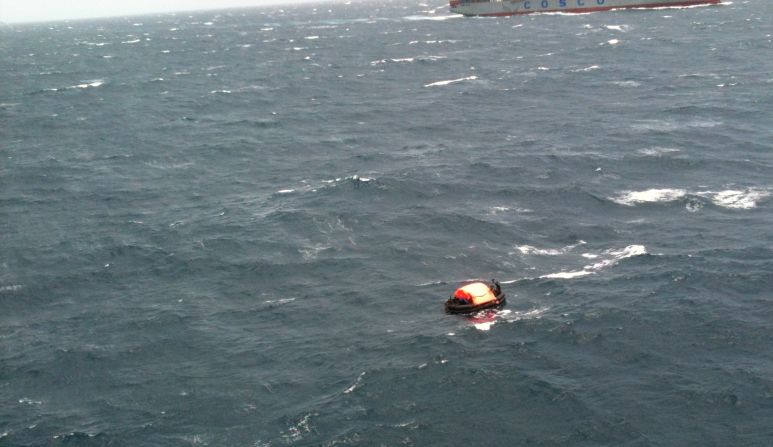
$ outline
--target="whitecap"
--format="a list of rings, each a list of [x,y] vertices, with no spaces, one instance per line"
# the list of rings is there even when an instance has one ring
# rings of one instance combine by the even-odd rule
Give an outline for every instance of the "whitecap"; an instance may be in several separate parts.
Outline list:
[[[65,88],[53,89],[47,89],[47,91],[59,91],[71,89],[83,89],[100,87],[104,84],[104,80],[98,79],[96,80],[91,80],[81,81],[84,83],[71,86]]]
[[[586,244],[585,241],[580,240],[578,243],[566,246],[559,249],[539,249],[533,246],[529,245],[516,246],[516,249],[520,251],[522,254],[529,255],[557,256],[568,252],[580,245]]]
[[[698,128],[711,128],[723,125],[724,123],[720,121],[710,120],[694,120],[685,124],[689,127]]]
[[[191,166],[194,164],[191,162],[168,162],[152,161],[143,163],[147,166],[157,169],[165,170],[186,168]]]
[[[289,303],[295,301],[296,298],[281,298],[283,299],[271,300],[266,300],[265,303],[270,304],[284,304]]]
[[[447,20],[456,19],[463,17],[462,15],[452,14],[454,15],[444,15],[440,16],[436,15],[429,16],[419,15],[415,15],[403,17],[404,20],[411,21],[425,21],[423,20],[432,21],[443,21]]]
[[[17,284],[11,284],[13,285],[1,286],[0,287],[0,293],[5,292],[15,292],[21,290],[23,287],[23,285]]]
[[[430,55],[428,56],[419,56],[413,57],[395,58],[374,60],[369,63],[373,66],[380,65],[390,63],[388,62],[401,64],[406,63],[412,63],[416,61],[427,61],[431,62],[447,58],[444,56],[440,56]]]
[[[497,315],[507,322],[513,322],[528,319],[538,319],[542,317],[546,312],[551,309],[548,307],[543,307],[525,311],[517,311],[503,310],[498,312]]]
[[[308,434],[312,432],[311,421],[311,417],[318,415],[315,413],[309,413],[301,418],[296,424],[288,428],[289,429],[281,434],[286,444],[291,444],[301,440]]]
[[[754,188],[743,190],[734,190],[689,192],[683,189],[651,189],[643,191],[625,191],[610,199],[616,203],[628,206],[633,206],[644,203],[661,203],[682,200],[690,194],[710,200],[714,205],[730,209],[752,209],[757,207],[758,202],[768,197],[771,193],[766,190]],[[693,202],[687,204],[688,211],[694,212],[701,209],[701,205]],[[665,153],[670,152],[667,148]]]
[[[355,174],[348,178],[354,181],[361,182],[365,183],[370,182],[374,180],[374,178],[364,177],[359,176],[358,174]]]
[[[694,213],[699,211],[703,208],[703,204],[697,201],[689,201],[685,206],[686,210],[689,212]]]
[[[485,310],[473,315],[471,318],[474,328],[480,331],[489,331],[495,325],[500,322],[510,323],[523,320],[532,319],[537,319],[541,318],[543,314],[549,310],[548,306],[526,311],[515,311],[508,309],[504,309],[495,311]]]
[[[579,72],[588,72],[598,70],[601,68],[599,65],[593,65],[588,67],[577,69],[572,70],[572,72],[578,73]]]
[[[443,86],[447,85],[460,82],[478,80],[477,76],[474,75],[461,78],[448,80],[438,81],[423,85],[425,87]]]
[[[521,278],[521,279],[503,280],[499,281],[500,284],[513,284],[522,281],[528,278]]]
[[[302,180],[301,183],[305,184],[298,189],[288,188],[277,191],[274,194],[289,194],[297,192],[302,192],[306,193],[309,192],[313,193],[323,188],[331,188],[346,184],[343,182],[354,182],[358,185],[373,182],[377,179],[370,177],[366,177],[356,174],[344,177],[337,177],[333,179],[325,179],[312,182],[308,180]]]
[[[602,270],[611,266],[615,265],[622,260],[628,258],[647,254],[646,246],[636,244],[627,246],[622,249],[611,249],[604,252],[602,260],[593,264],[584,266],[582,270],[552,273],[540,276],[540,278],[549,279],[573,279],[593,275]],[[596,257],[589,254],[584,254],[583,257],[594,259]]]
[[[677,77],[681,78],[702,78],[719,79],[721,75],[714,73],[689,73],[685,74],[682,74]]]
[[[586,266],[585,269],[589,269],[595,271],[597,271],[615,264],[621,260],[628,258],[647,254],[646,247],[642,245],[630,245],[620,250],[609,250],[604,253],[611,256],[611,258],[603,260],[590,266]]]
[[[658,147],[653,147],[651,148],[647,148],[639,149],[637,152],[642,155],[647,156],[661,157],[662,156],[675,153],[682,151],[678,148]]]
[[[640,83],[636,81],[612,81],[612,84],[619,86],[619,87],[634,88],[641,86],[641,83]]]
[[[563,272],[553,273],[540,276],[540,278],[553,279],[572,279],[586,276],[591,275],[596,273],[592,271],[580,270],[582,271],[577,271]]]
[[[609,198],[614,202],[622,205],[631,206],[642,203],[648,203],[669,202],[679,200],[685,197],[687,193],[685,189],[672,189],[665,188],[661,189],[652,189],[641,191],[627,191],[619,193],[617,197]]]
[[[313,260],[317,258],[319,253],[323,251],[327,250],[331,248],[330,246],[320,245],[315,246],[302,248],[299,248],[298,251],[303,257],[306,261]]]
[[[711,128],[719,126],[725,123],[720,121],[710,120],[701,120],[699,119],[681,123],[671,121],[659,120],[646,120],[638,122],[632,126],[634,129],[646,131],[670,132],[688,128]]]
[[[475,328],[481,331],[487,331],[491,329],[491,328],[495,323],[495,321],[489,321],[491,322],[487,322],[475,323],[474,326]]]
[[[769,192],[764,190],[754,189],[748,189],[746,190],[727,190],[716,192],[707,191],[698,193],[697,195],[709,198],[715,205],[726,208],[733,209],[751,209],[756,208],[759,201],[769,196]]]
[[[356,379],[352,385],[345,390],[344,389],[343,394],[349,394],[353,392],[361,383],[366,373],[364,370]]]

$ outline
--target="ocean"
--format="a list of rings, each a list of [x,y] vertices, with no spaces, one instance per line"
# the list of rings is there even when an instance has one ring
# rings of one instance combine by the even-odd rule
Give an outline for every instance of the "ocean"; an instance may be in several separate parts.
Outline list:
[[[0,446],[524,446],[768,446],[773,444],[773,32],[773,1],[732,1],[720,6],[489,18],[452,17],[446,4],[404,1],[325,3],[78,21],[5,25],[0,30]],[[468,316],[446,314],[442,305],[459,284],[469,278],[498,279],[509,300],[504,307]]]

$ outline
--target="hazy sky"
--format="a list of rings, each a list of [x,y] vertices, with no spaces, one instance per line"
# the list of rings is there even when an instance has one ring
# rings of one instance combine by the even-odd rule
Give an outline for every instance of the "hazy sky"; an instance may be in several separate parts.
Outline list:
[[[8,23],[15,22],[42,21],[129,15],[160,12],[196,10],[203,9],[219,9],[266,4],[285,3],[280,0],[0,0],[0,21]]]

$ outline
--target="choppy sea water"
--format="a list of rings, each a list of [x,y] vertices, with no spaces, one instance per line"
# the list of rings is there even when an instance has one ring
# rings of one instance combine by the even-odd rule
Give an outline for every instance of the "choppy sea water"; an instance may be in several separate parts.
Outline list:
[[[0,445],[223,445],[234,446],[337,445],[770,445],[773,441],[773,129],[772,2],[749,0],[719,6],[486,19],[451,17],[445,5],[407,2],[324,4],[9,26],[0,31]],[[509,298],[506,308],[470,317],[445,315],[442,303],[461,280],[475,277],[500,279]]]

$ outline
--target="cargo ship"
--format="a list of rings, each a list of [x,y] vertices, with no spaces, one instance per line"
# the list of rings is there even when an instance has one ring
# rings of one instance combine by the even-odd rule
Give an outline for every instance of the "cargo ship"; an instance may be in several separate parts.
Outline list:
[[[719,4],[723,0],[450,0],[450,12],[471,16],[505,16],[535,13],[554,13],[558,12],[569,13],[585,13],[615,9],[636,8],[682,7],[713,4]]]

